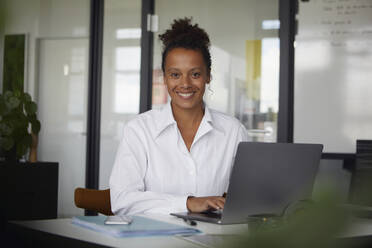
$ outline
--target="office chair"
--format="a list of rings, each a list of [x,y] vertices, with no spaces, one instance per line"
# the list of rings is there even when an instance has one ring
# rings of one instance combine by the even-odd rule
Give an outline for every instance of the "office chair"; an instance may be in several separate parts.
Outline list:
[[[102,190],[89,189],[81,188],[76,188],[75,191],[74,195],[74,199],[75,205],[79,208],[83,208],[83,209],[95,211],[102,214],[107,215],[114,215],[111,210],[110,197],[110,189]]]

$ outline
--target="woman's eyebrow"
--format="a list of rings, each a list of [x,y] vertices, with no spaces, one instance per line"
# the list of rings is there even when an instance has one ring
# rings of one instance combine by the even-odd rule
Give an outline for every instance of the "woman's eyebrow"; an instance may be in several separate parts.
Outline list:
[[[166,69],[166,72],[178,71],[176,72],[181,71],[181,69],[173,67],[169,67],[171,68]],[[189,71],[202,70],[202,67],[195,67],[188,70]]]
[[[179,69],[177,68],[170,67],[172,68],[169,68],[166,70],[167,72],[172,71],[179,71]]]

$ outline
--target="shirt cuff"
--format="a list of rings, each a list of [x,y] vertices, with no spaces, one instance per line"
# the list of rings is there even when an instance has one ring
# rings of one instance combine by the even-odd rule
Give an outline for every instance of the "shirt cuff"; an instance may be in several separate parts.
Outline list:
[[[188,196],[174,196],[174,198],[172,200],[172,211],[177,212],[187,212],[187,204],[186,206]]]

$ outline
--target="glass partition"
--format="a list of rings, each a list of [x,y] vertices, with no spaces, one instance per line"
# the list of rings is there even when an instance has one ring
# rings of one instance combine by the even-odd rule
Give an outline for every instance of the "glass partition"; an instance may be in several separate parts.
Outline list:
[[[139,113],[140,81],[140,67],[141,49],[140,45],[141,37],[141,1],[133,0],[105,0],[104,21],[104,33],[102,89],[101,128],[100,171],[99,184],[101,188],[108,188],[109,178],[119,143],[122,136],[122,132],[124,124]]]
[[[227,1],[207,0],[203,1],[191,0],[187,1],[177,0],[156,0],[155,5],[155,14],[159,16],[159,32],[155,33],[153,75],[153,97],[152,108],[159,108],[169,100],[167,90],[163,82],[161,67],[161,44],[157,36],[167,30],[175,18],[192,17],[193,21],[206,30],[210,37],[211,41],[212,71],[212,80],[210,84],[210,90],[206,90],[205,101],[210,107],[236,117],[244,124],[247,129],[250,140],[255,141],[276,142],[278,104],[279,70],[279,42],[278,31],[279,27],[278,0],[237,0]]]

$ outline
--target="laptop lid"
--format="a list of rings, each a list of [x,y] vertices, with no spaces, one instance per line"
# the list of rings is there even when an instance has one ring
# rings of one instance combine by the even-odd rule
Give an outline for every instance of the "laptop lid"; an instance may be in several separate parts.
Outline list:
[[[240,223],[245,222],[248,216],[270,214],[281,214],[285,207],[296,201],[306,199],[311,197],[314,180],[319,166],[323,145],[317,144],[270,143],[248,142],[241,142],[238,147],[233,169],[230,178],[230,183],[221,222],[224,224]]]

